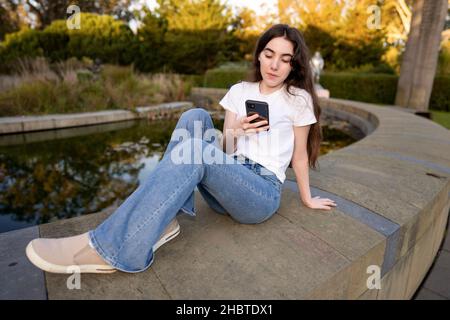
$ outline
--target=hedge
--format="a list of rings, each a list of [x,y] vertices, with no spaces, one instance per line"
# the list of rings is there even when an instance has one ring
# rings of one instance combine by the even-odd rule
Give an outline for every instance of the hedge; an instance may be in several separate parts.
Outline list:
[[[394,105],[398,78],[396,75],[375,73],[323,73],[320,78],[320,82],[322,86],[330,91],[331,97],[372,103]],[[205,73],[202,85],[199,85],[201,81],[197,80],[198,85],[203,87],[224,88],[228,88],[239,81],[246,79],[247,71],[242,69],[229,69],[229,70],[217,68],[209,70]],[[433,88],[430,100],[430,109],[435,110],[450,111],[450,76],[436,76],[434,81]]]

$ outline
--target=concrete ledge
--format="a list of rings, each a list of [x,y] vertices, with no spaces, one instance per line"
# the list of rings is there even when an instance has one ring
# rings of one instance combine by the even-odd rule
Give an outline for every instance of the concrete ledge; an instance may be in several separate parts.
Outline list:
[[[140,107],[136,108],[136,112],[125,110],[111,110],[96,112],[39,116],[5,117],[0,118],[0,135],[5,134],[39,131],[84,126],[123,121],[148,117],[153,118],[159,116],[163,116],[175,110],[180,110],[192,108],[192,102],[175,102],[145,107]]]
[[[117,273],[109,275],[82,275],[82,289],[69,291],[66,286],[67,277],[63,275],[47,274],[45,280],[49,299],[303,299],[410,299],[418,287],[429,268],[443,239],[450,206],[450,131],[428,120],[410,113],[370,104],[336,99],[320,99],[324,111],[354,124],[368,134],[365,138],[347,147],[320,157],[318,171],[310,170],[311,195],[325,196],[336,200],[338,207],[328,212],[308,209],[302,205],[292,169],[288,169],[280,209],[270,220],[258,225],[242,225],[210,209],[197,191],[195,199],[198,215],[194,217],[180,215],[181,234],[158,251],[153,265],[147,271],[136,274]],[[41,237],[60,237],[74,235],[94,228],[113,212],[112,208],[104,212],[38,226]],[[381,274],[381,289],[367,289],[367,267],[377,265]],[[17,247],[14,252],[19,260],[25,253]],[[15,240],[11,233],[6,241],[13,244]],[[8,274],[14,275],[13,266],[6,270]],[[1,250],[8,250],[8,243]]]

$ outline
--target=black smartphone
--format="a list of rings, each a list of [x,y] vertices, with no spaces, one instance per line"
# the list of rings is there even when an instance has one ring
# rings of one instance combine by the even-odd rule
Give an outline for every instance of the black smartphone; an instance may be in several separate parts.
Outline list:
[[[245,104],[246,106],[247,117],[254,115],[256,112],[259,116],[259,117],[249,122],[252,123],[267,120],[267,124],[263,126],[270,125],[269,120],[269,107],[267,102],[262,101],[250,100],[246,100]],[[270,129],[269,127],[268,130]]]

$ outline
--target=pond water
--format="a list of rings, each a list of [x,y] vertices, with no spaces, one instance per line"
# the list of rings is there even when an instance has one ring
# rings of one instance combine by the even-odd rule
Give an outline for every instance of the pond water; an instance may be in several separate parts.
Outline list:
[[[178,119],[165,120],[149,120],[130,121],[86,127],[12,135],[0,136],[0,233],[58,220],[97,212],[123,200],[135,190],[139,183],[143,181],[155,167],[162,157]],[[321,147],[321,154],[343,147],[356,140],[340,130],[333,129],[330,123],[323,126],[324,140]],[[214,118],[214,126],[222,131],[223,120]]]

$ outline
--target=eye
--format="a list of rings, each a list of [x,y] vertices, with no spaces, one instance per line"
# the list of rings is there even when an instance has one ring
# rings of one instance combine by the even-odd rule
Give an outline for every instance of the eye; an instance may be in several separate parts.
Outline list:
[[[265,55],[265,57],[270,59],[271,58],[273,57],[271,56]]]
[[[285,63],[290,63],[290,60],[281,60]]]

